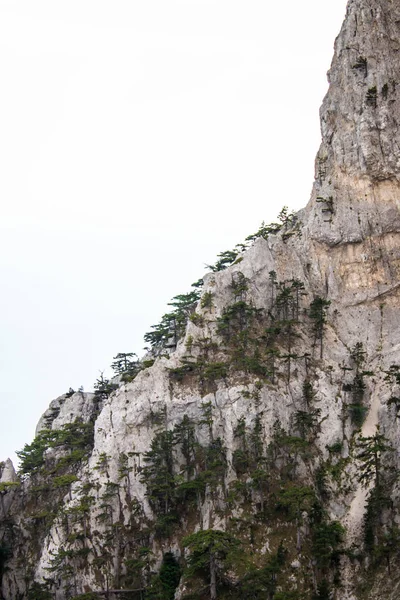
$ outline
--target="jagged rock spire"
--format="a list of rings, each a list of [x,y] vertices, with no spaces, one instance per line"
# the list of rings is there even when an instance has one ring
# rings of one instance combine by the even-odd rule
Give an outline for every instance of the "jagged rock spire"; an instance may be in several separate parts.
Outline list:
[[[400,0],[350,0],[329,76],[331,84],[321,110],[322,136],[311,200],[291,229],[259,239],[227,269],[205,276],[203,296],[175,352],[161,357],[132,381],[121,384],[101,405],[88,394],[67,394],[53,401],[38,425],[38,432],[52,431],[52,437],[41,436],[31,448],[33,461],[25,464],[20,486],[2,504],[6,519],[0,519],[0,548],[3,552],[1,599],[21,598],[51,596],[59,600],[80,594],[110,595],[111,584],[120,592],[160,583],[150,572],[161,565],[166,548],[186,562],[186,534],[208,529],[233,531],[242,538],[248,566],[255,557],[254,572],[262,565],[256,584],[264,581],[278,545],[288,553],[281,572],[270,571],[280,589],[309,598],[341,580],[334,597],[341,600],[398,600],[400,496],[397,474],[400,468],[400,330],[398,326],[400,303],[400,189],[397,84],[400,64],[398,34]],[[385,436],[386,466],[364,488],[356,441],[359,431],[364,439]],[[369,526],[370,548],[364,546],[370,491],[386,474],[385,495],[372,497]],[[175,597],[207,589],[201,579],[191,582],[185,571]],[[241,569],[228,577],[226,592],[242,597]],[[376,502],[384,498],[382,514],[376,514]],[[346,527],[346,539],[341,542],[341,525]],[[249,591],[253,580],[243,579]]]
[[[12,461],[8,458],[5,462],[1,463],[0,464],[0,483],[14,482],[17,481],[17,478],[15,470]]]
[[[372,233],[376,235],[400,230],[400,222],[396,198],[399,194],[398,183],[400,176],[400,134],[398,121],[400,117],[400,6],[399,1],[383,0],[350,0],[345,21],[335,44],[335,53],[328,75],[330,86],[320,111],[322,142],[316,160],[316,179],[311,200],[312,208],[319,202],[318,219],[315,214],[310,214],[310,229],[312,237],[330,244],[360,241]],[[369,215],[375,213],[377,218],[364,219],[368,209]]]
[[[400,116],[400,19],[400,3],[389,0],[351,0],[348,5],[347,16],[335,45],[335,52],[329,75],[330,87],[321,109],[321,125],[323,141],[319,158],[324,158],[324,150],[333,160],[336,167],[347,174],[355,175],[360,174],[367,175],[376,181],[400,176],[400,133],[398,127],[398,120]]]

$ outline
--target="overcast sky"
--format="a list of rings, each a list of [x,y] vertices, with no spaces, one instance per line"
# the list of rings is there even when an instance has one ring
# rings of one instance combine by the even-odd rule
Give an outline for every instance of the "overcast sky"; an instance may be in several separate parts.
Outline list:
[[[90,390],[101,369],[107,369],[117,352],[143,351],[143,334],[159,320],[172,296],[189,291],[191,283],[203,275],[205,263],[213,263],[218,252],[232,248],[265,221],[273,221],[283,205],[299,209],[307,203],[312,186],[314,158],[320,141],[318,110],[327,88],[326,72],[331,62],[334,41],[345,13],[346,0],[287,0],[281,3],[264,0],[34,0],[0,0],[0,197],[2,203],[0,269],[1,282],[0,413],[1,417],[0,460],[33,439],[35,424],[52,399],[72,388]]]

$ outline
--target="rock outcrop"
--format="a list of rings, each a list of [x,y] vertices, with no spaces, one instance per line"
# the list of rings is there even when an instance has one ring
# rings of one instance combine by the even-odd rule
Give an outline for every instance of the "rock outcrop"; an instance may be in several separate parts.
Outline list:
[[[2,599],[95,597],[104,594],[137,598],[199,598],[241,598],[397,599],[400,591],[400,498],[398,484],[400,433],[397,416],[400,409],[400,143],[397,119],[400,114],[400,3],[390,0],[350,0],[329,73],[330,87],[321,109],[322,142],[316,159],[315,180],[309,204],[296,215],[281,214],[281,223],[259,229],[248,248],[228,267],[205,276],[200,301],[188,311],[179,335],[172,327],[167,349],[158,347],[154,364],[96,394],[70,393],[55,400],[40,421],[34,443],[25,448],[19,481],[8,462],[1,472],[0,572],[2,576]],[[166,563],[175,568],[176,583],[166,582]],[[209,557],[198,570],[194,560],[204,551]],[[214,532],[224,532],[213,555]],[[206,532],[209,546],[199,535]]]

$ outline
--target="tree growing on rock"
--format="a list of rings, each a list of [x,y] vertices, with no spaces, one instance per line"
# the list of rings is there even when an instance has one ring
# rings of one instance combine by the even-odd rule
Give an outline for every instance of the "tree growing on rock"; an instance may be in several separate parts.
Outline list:
[[[365,437],[360,436],[357,443],[357,447],[359,451],[356,458],[359,462],[359,473],[358,478],[360,483],[367,487],[372,483],[379,489],[382,481],[382,473],[384,469],[382,462],[382,454],[393,449],[388,440],[385,436],[378,431],[372,436]]]
[[[116,375],[121,375],[123,380],[126,379],[133,379],[137,375],[141,368],[138,357],[135,353],[118,353],[113,359],[113,364],[112,362],[111,367]]]
[[[394,537],[389,544],[385,534],[382,518],[383,511],[392,507],[387,477],[385,477],[389,470],[388,466],[383,464],[382,456],[393,449],[387,438],[378,431],[372,436],[365,437],[359,436],[356,446],[359,451],[356,457],[359,462],[359,471],[358,480],[365,487],[370,489],[364,519],[364,540],[367,551],[372,552],[377,560],[381,556],[386,558],[389,571],[390,569],[390,555],[393,549],[392,544]],[[394,523],[392,523],[392,532],[393,530]]]
[[[110,380],[104,377],[104,373],[102,370],[99,377],[94,384],[94,390],[97,401],[103,401],[107,399],[113,391],[115,391],[118,386],[110,382]]]
[[[306,513],[310,511],[315,499],[315,494],[311,487],[305,486],[288,485],[281,493],[279,499],[281,506],[285,507],[288,512],[289,517],[295,521],[297,532],[297,538],[296,547],[298,552],[300,552],[302,544],[301,535],[301,528],[303,524],[303,513]]]
[[[210,600],[217,600],[218,581],[231,564],[238,551],[240,541],[228,533],[223,531],[210,529],[208,530],[203,530],[185,537],[182,544],[190,550],[187,572],[188,576],[197,575],[206,576],[209,582]]]
[[[319,341],[320,349],[320,358],[323,359],[323,338],[324,330],[327,320],[327,310],[331,303],[331,302],[320,297],[316,297],[310,304],[309,315],[313,322],[313,331],[315,338],[315,342]]]

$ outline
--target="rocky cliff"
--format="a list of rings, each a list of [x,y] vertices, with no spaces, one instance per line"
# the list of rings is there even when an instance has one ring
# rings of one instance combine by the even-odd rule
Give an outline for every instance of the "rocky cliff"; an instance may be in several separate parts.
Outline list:
[[[201,296],[177,297],[176,308],[149,337],[152,355],[133,369],[120,367],[118,383],[100,381],[95,394],[69,393],[55,400],[40,421],[35,440],[24,448],[18,479],[8,461],[1,469],[0,573],[2,577],[1,596],[4,600],[62,598],[195,598],[348,599],[394,599],[400,597],[400,498],[398,484],[400,434],[397,417],[400,410],[400,211],[400,143],[397,120],[400,113],[400,3],[395,0],[350,0],[329,73],[330,87],[321,109],[322,144],[317,154],[313,190],[307,207],[295,215],[282,211],[278,224],[263,225],[228,265],[221,259],[201,283]]]

